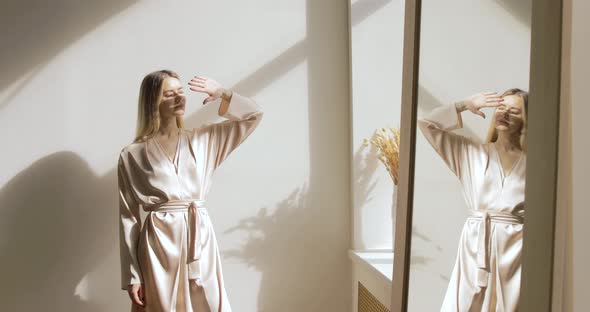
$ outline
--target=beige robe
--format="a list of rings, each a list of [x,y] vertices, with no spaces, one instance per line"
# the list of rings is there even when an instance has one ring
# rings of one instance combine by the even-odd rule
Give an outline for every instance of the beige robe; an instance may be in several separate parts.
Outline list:
[[[205,200],[209,190],[213,173],[235,148],[248,137],[261,121],[262,113],[254,101],[234,93],[225,116],[229,120],[195,129],[180,129],[177,151],[172,161],[168,158],[160,144],[153,139],[128,145],[121,151],[118,164],[120,225],[121,288],[126,290],[129,284],[144,283],[146,311],[197,311],[198,285],[203,288],[209,310],[227,312],[231,311],[224,285],[220,257],[214,231],[207,213]],[[140,218],[140,208],[148,213],[142,225]]]
[[[493,143],[481,144],[449,131],[462,127],[462,120],[455,107],[451,105],[436,109],[426,118],[419,120],[418,124],[423,134],[451,170],[460,180],[467,205],[470,210],[468,219],[465,223],[460,237],[456,261],[442,306],[441,311],[517,311],[520,291],[521,259],[523,230],[526,157],[524,153],[505,177],[498,153]],[[444,207],[451,210],[455,207]]]

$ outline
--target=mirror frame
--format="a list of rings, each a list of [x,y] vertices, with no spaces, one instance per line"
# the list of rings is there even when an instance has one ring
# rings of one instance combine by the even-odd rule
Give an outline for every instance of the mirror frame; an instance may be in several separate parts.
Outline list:
[[[562,19],[563,0],[533,0],[532,4],[529,94],[530,107],[528,112],[527,165],[525,196],[526,206],[535,208],[525,210],[526,215],[524,225],[521,288],[519,311],[551,311],[552,303],[553,270],[555,241],[555,225],[557,190],[559,117],[561,80]],[[420,38],[421,0],[406,0],[405,5],[401,124],[400,173],[397,197],[398,204],[396,213],[393,280],[391,310],[396,312],[407,311],[411,249],[412,212],[413,208],[416,129]]]

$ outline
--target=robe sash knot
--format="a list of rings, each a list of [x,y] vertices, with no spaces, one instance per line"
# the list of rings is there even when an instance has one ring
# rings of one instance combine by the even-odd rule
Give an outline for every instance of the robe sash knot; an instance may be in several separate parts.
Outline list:
[[[200,214],[207,214],[205,205],[207,201],[203,200],[189,199],[191,200],[175,200],[157,204],[149,208],[150,211],[155,212],[163,212],[186,211],[188,218],[187,222],[188,252],[188,257],[187,261],[189,264],[195,261],[200,260],[201,256],[201,246],[200,241],[202,224]]]
[[[524,219],[523,216],[519,216],[506,212],[479,210],[471,210],[468,219],[473,220],[480,221],[478,231],[477,260],[478,271],[477,274],[477,283],[480,288],[484,288],[488,285],[488,281],[490,273],[489,260],[489,249],[490,223],[494,222],[498,223],[519,224],[523,224]]]

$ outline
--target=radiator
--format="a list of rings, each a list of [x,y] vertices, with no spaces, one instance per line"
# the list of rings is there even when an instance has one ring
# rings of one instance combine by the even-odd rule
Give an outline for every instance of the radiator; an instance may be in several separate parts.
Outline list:
[[[374,296],[359,282],[358,285],[358,312],[390,312],[390,310],[384,305]]]

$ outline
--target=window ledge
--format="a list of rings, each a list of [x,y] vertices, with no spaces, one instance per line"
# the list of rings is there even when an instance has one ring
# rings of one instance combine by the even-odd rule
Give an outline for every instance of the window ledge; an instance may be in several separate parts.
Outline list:
[[[390,250],[349,250],[349,256],[353,262],[367,268],[383,283],[385,283],[390,286],[392,282],[393,268],[393,252]]]

